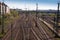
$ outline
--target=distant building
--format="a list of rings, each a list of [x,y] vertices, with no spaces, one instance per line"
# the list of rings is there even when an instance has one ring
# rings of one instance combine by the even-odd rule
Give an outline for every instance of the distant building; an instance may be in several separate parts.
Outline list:
[[[10,10],[8,6],[4,3],[1,3],[0,1],[0,14],[5,13],[3,14],[8,13],[10,13]]]
[[[12,11],[22,11],[22,9],[9,9]]]

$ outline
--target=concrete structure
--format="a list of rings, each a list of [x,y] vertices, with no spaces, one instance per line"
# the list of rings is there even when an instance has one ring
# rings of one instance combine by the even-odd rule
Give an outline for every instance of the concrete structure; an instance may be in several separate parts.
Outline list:
[[[4,3],[1,3],[0,1],[0,14],[5,13],[3,14],[8,13],[10,13],[10,10],[8,6]]]

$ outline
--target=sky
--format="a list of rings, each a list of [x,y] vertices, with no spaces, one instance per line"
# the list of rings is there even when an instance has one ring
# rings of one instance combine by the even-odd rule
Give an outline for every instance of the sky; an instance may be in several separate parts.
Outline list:
[[[57,3],[60,1],[58,0],[4,0],[4,3],[8,5],[10,9],[11,8],[16,8],[24,10],[27,8],[27,10],[36,10],[36,3],[38,3],[38,9],[41,10],[51,10],[49,9],[53,10],[57,10]],[[1,2],[3,1],[1,0],[0,0]]]

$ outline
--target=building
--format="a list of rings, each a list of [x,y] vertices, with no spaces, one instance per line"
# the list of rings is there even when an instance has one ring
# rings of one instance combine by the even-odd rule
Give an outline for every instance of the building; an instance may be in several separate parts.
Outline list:
[[[10,9],[9,8],[6,4],[2,2],[2,4],[0,1],[0,14],[5,13],[3,14],[8,13],[10,13]]]

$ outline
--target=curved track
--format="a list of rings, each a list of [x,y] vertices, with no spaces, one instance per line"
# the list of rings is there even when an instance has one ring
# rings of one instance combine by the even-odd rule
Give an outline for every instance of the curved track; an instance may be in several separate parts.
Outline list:
[[[9,31],[8,29],[8,31],[4,37],[3,36],[2,40],[55,40],[53,37],[53,33],[51,31],[45,24],[40,21],[38,17],[37,16],[37,20],[35,14],[28,13],[27,15],[25,14],[20,14],[20,18],[17,20],[16,21],[13,25],[11,30],[11,27]],[[37,27],[36,25],[37,23]]]

